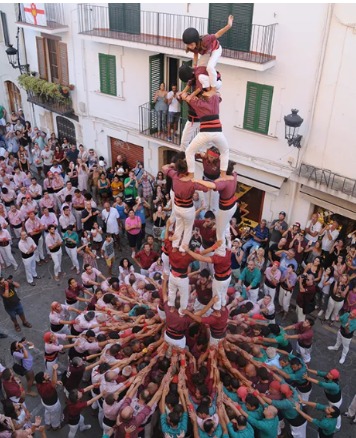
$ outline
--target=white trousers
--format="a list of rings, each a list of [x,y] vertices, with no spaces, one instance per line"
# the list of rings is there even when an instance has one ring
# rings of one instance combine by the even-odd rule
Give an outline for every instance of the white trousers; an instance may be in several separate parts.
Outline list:
[[[57,400],[57,401],[54,405],[50,406],[47,405],[42,402],[43,407],[44,406],[45,410],[44,415],[45,425],[48,426],[52,426],[52,428],[56,428],[60,426],[61,422],[62,414],[62,409],[59,400]]]
[[[193,307],[195,313],[201,310],[205,307],[205,305],[199,302],[198,299],[195,299]],[[211,314],[213,310],[211,308],[203,315],[208,316]]]
[[[172,243],[173,248],[178,248],[180,240],[182,239],[180,250],[182,252],[184,252],[183,247],[182,249],[183,244],[189,245],[190,240],[192,235],[192,228],[194,223],[195,217],[195,210],[194,206],[187,208],[182,207],[175,205],[174,209],[176,218],[176,226],[174,235],[176,236]]]
[[[207,191],[209,192],[202,192],[204,193],[205,207],[205,211],[212,210],[217,218],[219,210],[219,192],[211,190]]]
[[[274,300],[276,292],[276,288],[272,288],[264,284],[263,287],[264,295],[270,295],[271,297],[271,301],[274,302]]]
[[[343,307],[344,301],[339,302],[335,301],[334,301],[332,297],[330,297],[328,303],[327,309],[325,315],[325,319],[329,319],[331,316],[331,320],[334,321],[338,315],[342,307]]]
[[[234,214],[236,210],[236,203],[231,209],[227,210],[223,210],[219,209],[215,219],[216,223],[216,235],[217,241],[221,240],[223,243],[216,249],[215,253],[222,256],[225,252],[226,248],[231,248],[230,222],[230,221]],[[218,193],[217,191],[212,193]]]
[[[338,402],[334,403],[329,401],[329,405],[332,406],[336,406],[334,407],[340,408],[340,405],[341,407],[343,401],[341,396],[341,398]],[[337,418],[337,422],[336,429],[339,430],[340,430],[341,426],[341,416],[340,414]],[[356,400],[355,400],[356,396],[355,396],[347,412],[349,413],[351,405],[355,401],[355,409],[356,407]]]
[[[183,349],[186,347],[186,339],[185,335],[182,339],[173,339],[168,336],[165,331],[164,336],[164,340],[170,345]]]
[[[161,256],[163,267],[163,273],[167,275],[171,274],[170,273],[169,256],[166,254],[162,252]]]
[[[74,267],[78,270],[80,269],[79,266],[79,264],[77,252],[77,248],[71,248],[65,247],[67,255],[68,255],[71,260],[72,263]]]
[[[311,390],[307,392],[302,392],[298,390],[297,389],[299,396],[300,394],[301,399],[305,402],[308,402],[309,401],[310,393],[311,395]]]
[[[74,438],[78,429],[79,428],[81,432],[86,425],[84,423],[84,418],[81,414],[80,416],[80,419],[78,424],[74,425],[69,425],[69,431],[68,438]]]
[[[213,263],[199,262],[199,266],[200,270],[206,269],[209,270],[210,273],[213,277],[215,270],[214,272],[214,267]],[[214,253],[215,252],[210,252],[205,254],[206,257],[211,257]],[[200,248],[200,251],[204,251],[205,249],[202,245]]]
[[[11,228],[16,238],[20,238],[21,233],[22,229],[22,227],[16,228],[12,226]]]
[[[17,268],[18,265],[12,253],[11,248],[11,244],[9,243],[8,245],[4,247],[0,247],[0,253],[5,263],[6,267],[8,267],[11,265],[15,268]]]
[[[62,252],[62,251],[61,247],[57,252],[52,253],[51,251],[50,254],[54,264],[54,275],[57,277],[61,271]]]
[[[258,298],[259,289],[258,287],[253,289],[247,290],[246,291],[248,300],[252,301],[254,305],[255,303],[256,305]]]
[[[169,276],[168,293],[168,302],[169,306],[174,307],[177,294],[179,291],[180,297],[180,304],[179,313],[182,314],[182,311],[186,309],[188,305],[189,293],[189,277],[184,278],[176,277],[171,272]]]
[[[222,51],[222,46],[220,45],[218,49],[212,51],[211,54],[201,55],[198,62],[198,66],[206,66],[206,69],[209,76],[210,86],[212,87],[216,87],[217,85],[217,77],[216,66],[220,57],[221,57]]]
[[[82,219],[81,215],[82,211],[78,210],[77,210],[73,208],[72,211],[74,216],[76,220],[76,230],[78,231],[82,230],[82,226],[81,217]]]
[[[306,429],[307,423],[306,421],[300,426],[291,426],[290,425],[293,438],[306,438]]]
[[[43,237],[42,235],[38,242],[37,247],[34,253],[36,261],[36,262],[40,262],[41,258],[42,260],[45,258],[44,256],[43,241]]]
[[[229,148],[228,143],[223,133],[224,132],[199,132],[194,138],[189,145],[186,151],[186,159],[188,167],[188,173],[195,173],[195,155],[201,150],[207,150],[209,143],[213,143],[219,149],[220,155],[220,170],[224,171],[228,170],[227,169],[229,158]]]
[[[24,265],[26,277],[26,279],[28,283],[32,283],[34,281],[34,277],[37,277],[35,255],[32,255],[31,257],[24,259],[23,257],[22,260]]]
[[[288,312],[289,311],[290,303],[292,295],[292,291],[290,291],[286,290],[281,287],[280,286],[279,297],[279,303],[281,307],[282,307],[284,312]]]
[[[200,74],[199,76],[198,74],[198,79],[201,84],[203,88],[209,88],[210,86],[210,79],[208,75]],[[218,90],[220,89],[222,85],[222,81],[221,80],[217,80],[216,83],[216,90]]]
[[[347,412],[349,417],[354,417],[356,414],[356,396],[355,394],[351,403],[348,408]]]
[[[337,337],[336,342],[334,347],[338,349],[340,346],[341,344],[343,348],[342,351],[342,355],[341,357],[345,359],[349,351],[351,340],[352,342],[352,338],[346,338],[343,336],[342,335],[340,331],[337,332]]]
[[[297,320],[299,322],[305,321],[306,316],[303,312],[303,308],[302,308],[297,305],[296,304]]]
[[[308,348],[301,347],[297,341],[297,343],[296,350],[301,356],[304,362],[304,363],[308,364],[311,360],[311,355],[312,347]]]
[[[192,122],[188,120],[187,121],[184,127],[181,138],[181,142],[180,146],[183,151],[185,151],[189,145],[189,144],[198,132],[200,126],[200,122]]]
[[[217,296],[220,300],[213,304],[213,309],[218,310],[222,307],[226,306],[227,298],[227,291],[231,280],[231,276],[229,276],[229,278],[225,280],[221,281],[215,279],[215,276],[213,279],[212,283],[212,287],[213,297]]]

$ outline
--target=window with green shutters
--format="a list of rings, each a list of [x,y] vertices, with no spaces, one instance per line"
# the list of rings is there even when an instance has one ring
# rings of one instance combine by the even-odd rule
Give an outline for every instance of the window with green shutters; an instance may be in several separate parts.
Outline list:
[[[273,87],[271,86],[248,82],[247,85],[246,99],[244,117],[243,128],[252,131],[263,134],[268,134],[272,101],[273,93]]]
[[[117,94],[116,61],[116,57],[112,55],[108,55],[99,53],[99,60],[100,82],[100,89],[101,93],[108,94],[114,96],[118,95]]]
[[[140,3],[109,3],[109,29],[113,31],[132,34],[140,34]]]
[[[254,4],[252,3],[209,3],[209,14],[208,33],[211,34],[215,33],[226,25],[228,16],[233,14],[234,18],[234,23],[231,29],[222,36],[219,40],[223,48],[233,50],[249,52],[251,39]]]

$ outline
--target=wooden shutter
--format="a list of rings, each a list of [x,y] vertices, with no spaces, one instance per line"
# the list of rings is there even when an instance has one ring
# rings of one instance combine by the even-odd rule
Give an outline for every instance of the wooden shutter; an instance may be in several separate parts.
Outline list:
[[[0,12],[1,16],[1,24],[3,35],[4,40],[3,40],[6,46],[9,47],[10,43],[8,29],[6,15],[4,12]]]
[[[149,100],[152,104],[155,92],[159,89],[160,84],[163,82],[163,72],[164,54],[158,54],[149,57],[149,71],[150,81]]]
[[[38,63],[39,75],[42,79],[48,80],[47,60],[45,39],[41,37],[36,37]]]
[[[99,53],[99,62],[100,84],[100,91],[103,93],[115,96],[117,95],[116,76],[116,57],[112,55],[107,55]]]
[[[271,86],[264,85],[248,82],[247,85],[246,101],[245,105],[244,122],[243,127],[245,129],[264,134],[268,134],[269,125],[271,108],[273,93],[273,87]]]
[[[234,23],[232,28],[219,39],[220,42],[223,48],[242,51],[250,51],[250,44],[252,28],[253,9],[254,7],[253,3],[211,3],[209,6],[209,18],[208,33],[215,33],[226,25],[227,21],[228,15],[232,14],[234,17]]]
[[[125,33],[136,34],[140,34],[140,3],[109,3],[109,30],[114,31]]]
[[[67,48],[67,44],[62,42],[58,42],[58,63],[59,77],[59,81],[61,85],[68,86],[69,84],[69,80],[68,61]]]

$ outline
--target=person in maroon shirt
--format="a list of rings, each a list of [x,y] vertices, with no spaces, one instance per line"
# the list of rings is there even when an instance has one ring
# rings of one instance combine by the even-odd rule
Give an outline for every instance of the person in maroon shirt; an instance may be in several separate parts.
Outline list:
[[[237,173],[233,171],[235,163],[229,160],[226,176],[219,178],[212,182],[203,180],[198,182],[211,189],[213,186],[215,193],[219,193],[219,207],[216,218],[216,239],[223,242],[216,252],[219,254],[224,254],[227,240],[227,246],[230,250],[231,248],[230,221],[234,215],[236,210],[236,203],[237,199],[236,195],[237,181]]]
[[[162,172],[172,179],[172,186],[174,194],[174,213],[176,218],[175,235],[174,233],[173,247],[178,248],[180,252],[184,252],[183,247],[184,244],[188,245],[192,235],[192,230],[196,212],[193,203],[193,195],[196,190],[206,192],[208,189],[200,184],[193,182],[190,177],[187,176],[187,162],[183,159],[178,159],[175,164],[173,163],[162,167]],[[182,238],[182,243],[179,247],[179,243]]]
[[[194,305],[194,311],[198,311],[208,304],[212,297],[212,282],[209,270],[207,269],[203,269],[197,274],[195,274],[195,278],[193,277],[190,278],[190,283],[193,289],[196,294],[196,299]]]
[[[204,219],[198,219],[194,221],[194,227],[198,228],[200,234],[202,238],[202,248],[207,249],[215,243],[217,239],[216,233],[215,218],[215,214],[211,211],[207,211],[204,216]]]
[[[289,339],[297,339],[297,351],[301,356],[303,360],[307,365],[311,360],[311,350],[313,339],[314,334],[313,330],[313,326],[315,322],[313,318],[307,316],[305,321],[300,322],[293,325],[288,326],[284,328],[285,331],[294,329],[297,333],[293,335],[287,335],[286,337]]]
[[[203,166],[203,180],[213,182],[220,177],[220,155],[218,149],[214,147],[209,148],[206,153],[200,153],[196,154],[196,158],[201,158]],[[210,190],[209,192],[205,193],[205,201],[206,209],[217,213],[218,209],[219,199],[219,192]]]
[[[68,420],[69,430],[68,438],[74,438],[79,427],[81,432],[91,429],[91,425],[84,425],[84,418],[81,414],[81,411],[90,406],[102,397],[105,394],[101,393],[87,401],[82,401],[83,394],[93,389],[97,385],[91,385],[79,390],[75,389],[70,391],[68,399],[66,408],[65,409]]]
[[[2,386],[7,398],[15,402],[20,402],[20,398],[23,402],[25,398],[25,391],[22,385],[20,380],[16,378],[12,370],[7,367],[2,373]]]
[[[226,306],[227,298],[227,292],[231,279],[231,250],[226,249],[224,254],[222,255],[214,253],[211,257],[205,255],[212,252],[219,248],[222,242],[218,241],[211,247],[199,253],[192,252],[188,246],[184,248],[194,259],[203,262],[213,264],[214,270],[214,278],[212,283],[213,297],[217,296],[218,298],[214,305],[214,310],[220,310],[221,308]]]
[[[79,303],[77,302],[84,302],[89,303],[90,299],[83,298],[83,294],[87,294],[88,295],[92,298],[93,297],[93,293],[89,292],[83,285],[79,283],[73,278],[69,278],[68,283],[68,287],[65,291],[66,300],[66,304],[76,308],[78,308]]]
[[[56,388],[57,382],[57,372],[58,364],[54,364],[53,369],[52,380],[48,373],[38,372],[35,377],[36,382],[37,390],[41,398],[42,403],[45,409],[45,413],[44,415],[46,428],[51,428],[55,431],[61,429],[62,408],[59,400],[58,395]]]
[[[144,275],[148,276],[149,272],[148,271],[152,264],[159,258],[159,254],[152,250],[150,245],[149,243],[145,243],[143,249],[137,253],[133,259],[140,268],[141,274]]]
[[[202,311],[194,313],[187,310],[183,311],[187,315],[193,320],[199,323],[202,323],[210,327],[210,345],[217,345],[225,337],[226,333],[227,323],[229,315],[229,312],[226,305],[219,310],[215,310],[208,316],[203,317]],[[211,302],[213,304],[219,298],[215,296]]]
[[[196,96],[200,93],[201,89],[196,89],[193,93],[189,95],[183,92],[181,95],[182,100],[186,101],[188,105],[194,109],[200,120],[200,131],[194,138],[189,145],[186,151],[186,157],[188,168],[189,176],[192,180],[194,176],[195,168],[195,154],[200,150],[206,148],[209,143],[212,143],[216,146],[220,153],[220,170],[221,176],[226,176],[226,171],[228,166],[229,156],[229,145],[222,131],[222,127],[219,116],[219,105],[222,98],[217,94],[210,97]]]
[[[65,391],[67,397],[72,389],[78,389],[83,377],[86,368],[82,358],[78,357],[74,357],[70,362],[65,373],[63,374],[62,379],[63,386]]]
[[[180,301],[179,314],[183,315],[182,311],[187,308],[189,297],[189,286],[188,269],[193,259],[188,253],[181,253],[175,248],[173,248],[170,240],[166,239],[164,243],[168,252],[170,268],[170,272],[168,286],[168,305],[173,308],[174,306],[178,291],[180,295]]]

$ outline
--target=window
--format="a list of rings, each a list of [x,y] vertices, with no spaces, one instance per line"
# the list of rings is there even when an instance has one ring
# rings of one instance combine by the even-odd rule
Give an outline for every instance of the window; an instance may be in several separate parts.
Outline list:
[[[67,54],[67,45],[59,40],[54,38],[50,38],[36,37],[38,62],[39,76],[43,79],[66,86],[70,85],[69,84],[68,59]]]
[[[2,38],[0,41],[3,41],[8,48],[10,44],[9,37],[7,22],[6,15],[4,12],[0,12],[1,18],[0,22],[1,30],[2,35],[0,35],[0,39],[2,36]]]
[[[77,143],[76,138],[75,125],[69,120],[64,117],[60,116],[56,116],[57,127],[58,137],[61,143],[63,142],[63,138],[67,138],[70,144],[75,144]]]
[[[273,93],[273,87],[271,86],[248,82],[247,85],[246,99],[244,117],[243,128],[252,131],[263,134],[268,134],[269,125],[271,108]]]
[[[140,3],[109,3],[109,29],[113,31],[132,34],[140,34]]]
[[[113,96],[117,96],[116,61],[116,57],[112,55],[108,55],[99,53],[99,61],[100,83],[100,89],[101,93],[108,94]]]
[[[249,52],[250,51],[250,47],[252,28],[252,23],[254,4],[252,3],[209,3],[209,14],[208,33],[210,34],[215,33],[226,25],[227,19],[230,14],[234,16],[234,26],[226,33],[219,40],[223,48],[233,50]]]

